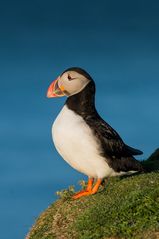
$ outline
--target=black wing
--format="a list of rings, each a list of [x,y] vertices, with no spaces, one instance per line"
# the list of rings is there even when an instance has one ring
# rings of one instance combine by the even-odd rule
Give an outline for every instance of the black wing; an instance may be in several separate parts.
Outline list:
[[[96,114],[96,116],[89,116],[85,119],[87,123],[93,130],[95,134],[103,145],[109,156],[114,156],[119,158],[125,156],[125,157],[134,155],[138,155],[142,154],[142,151],[135,149],[125,144],[117,132],[107,123],[98,115],[98,118]]]
[[[140,163],[132,156],[142,154],[142,151],[133,148],[125,144],[117,132],[108,124],[98,115],[94,115],[96,116],[89,116],[85,119],[87,123],[91,128],[101,144],[101,150],[104,157],[112,159],[108,162],[112,167],[116,169],[116,171],[126,171],[133,170],[142,171],[142,169]]]

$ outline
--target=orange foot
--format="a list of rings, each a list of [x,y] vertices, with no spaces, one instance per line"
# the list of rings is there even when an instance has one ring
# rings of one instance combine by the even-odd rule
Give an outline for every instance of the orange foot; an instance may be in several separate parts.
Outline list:
[[[86,196],[94,194],[97,192],[102,181],[102,179],[98,179],[96,183],[92,189],[92,187],[94,179],[92,178],[88,180],[88,185],[86,189],[87,190],[83,190],[77,193],[73,196],[73,199],[77,199],[83,196]]]
[[[73,199],[76,199],[82,196],[82,195],[85,196],[82,194],[85,194],[90,191],[91,191],[94,180],[94,178],[89,178],[87,186],[88,187],[84,190],[80,191],[73,195]]]

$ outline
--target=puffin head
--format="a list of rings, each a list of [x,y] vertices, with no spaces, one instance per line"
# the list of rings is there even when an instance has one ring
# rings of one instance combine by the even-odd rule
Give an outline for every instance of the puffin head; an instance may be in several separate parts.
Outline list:
[[[91,77],[86,71],[81,68],[77,67],[71,67],[73,68],[69,68],[62,73],[58,78],[51,83],[49,87],[47,92],[47,96],[48,98],[57,97],[68,96],[68,97],[76,94],[80,92],[86,87],[89,82],[93,81]]]

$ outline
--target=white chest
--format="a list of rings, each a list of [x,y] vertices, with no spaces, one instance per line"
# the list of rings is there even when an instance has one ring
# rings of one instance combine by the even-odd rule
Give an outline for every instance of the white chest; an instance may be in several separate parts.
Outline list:
[[[54,123],[52,128],[52,132],[53,140],[57,150],[64,160],[68,162],[72,167],[85,174],[92,177],[103,177],[108,176],[112,173],[112,169],[108,165],[103,157],[100,157],[99,146],[89,127],[85,122],[82,117],[76,114],[71,110],[68,109],[65,105],[62,110],[56,119]]]

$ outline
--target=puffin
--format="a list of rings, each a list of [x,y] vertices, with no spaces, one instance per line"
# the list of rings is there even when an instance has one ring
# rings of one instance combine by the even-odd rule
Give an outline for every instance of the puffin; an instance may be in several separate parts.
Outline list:
[[[143,172],[143,169],[139,161],[135,159],[134,155],[141,155],[143,152],[127,145],[113,128],[101,118],[96,109],[95,104],[95,83],[90,74],[80,67],[72,67],[67,69],[56,79],[52,82],[48,88],[47,93],[47,98],[61,97],[66,96],[67,98],[65,104],[52,125],[52,136],[54,144],[58,152],[68,164],[78,171],[88,176],[88,183],[86,189],[78,192],[73,195],[73,199],[77,199],[84,196],[96,194],[103,180],[110,177],[138,172]]]

